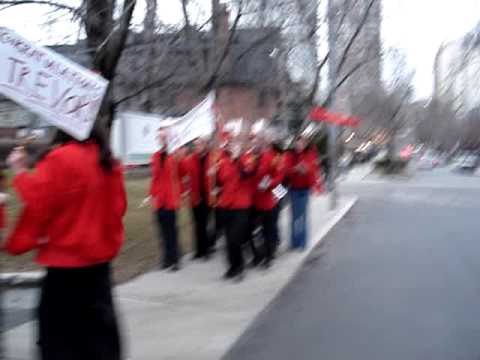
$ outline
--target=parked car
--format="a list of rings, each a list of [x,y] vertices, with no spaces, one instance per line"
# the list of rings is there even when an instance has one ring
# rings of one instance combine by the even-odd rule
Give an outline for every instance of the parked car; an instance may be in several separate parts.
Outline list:
[[[417,168],[421,170],[431,170],[435,168],[438,164],[438,160],[431,154],[428,153],[424,153],[419,159],[417,163]]]
[[[472,153],[470,153],[463,157],[463,159],[456,165],[455,170],[462,172],[466,172],[473,173],[476,169],[477,168],[479,163],[479,156]]]

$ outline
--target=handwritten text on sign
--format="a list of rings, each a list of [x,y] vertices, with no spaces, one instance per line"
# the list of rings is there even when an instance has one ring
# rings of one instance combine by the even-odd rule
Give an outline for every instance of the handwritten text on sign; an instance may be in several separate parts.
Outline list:
[[[21,105],[42,116],[47,120],[76,138],[82,140],[88,137],[95,120],[108,84],[106,80],[94,73],[55,53],[48,49],[34,45],[7,28],[0,27],[0,93],[12,99]]]

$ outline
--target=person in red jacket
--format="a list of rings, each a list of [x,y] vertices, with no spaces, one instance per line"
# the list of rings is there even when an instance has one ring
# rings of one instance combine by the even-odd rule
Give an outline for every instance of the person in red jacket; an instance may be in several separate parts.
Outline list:
[[[0,242],[2,242],[7,224],[6,203],[7,205],[8,197],[9,197],[6,191],[7,187],[7,179],[5,173],[2,171],[0,171]]]
[[[244,262],[242,250],[242,245],[248,236],[248,230],[249,210],[253,203],[253,189],[255,166],[255,159],[250,155],[245,153],[241,154],[241,145],[233,140],[229,145],[228,149],[220,160],[217,176],[217,182],[221,189],[217,205],[222,211],[225,224],[229,267],[224,276],[226,279],[235,278],[241,279],[243,274],[244,266]]]
[[[196,242],[194,259],[208,259],[210,252],[210,244],[207,231],[209,209],[207,203],[208,192],[205,180],[206,165],[208,153],[206,139],[199,138],[194,141],[194,148],[193,152],[184,157],[181,161],[181,165],[182,183],[187,189],[183,190],[189,194],[190,205],[192,209],[194,219],[195,235]]]
[[[279,210],[278,208],[280,196],[277,192],[283,181],[287,170],[287,164],[283,152],[270,142],[261,154],[256,175],[257,180],[254,198],[254,206],[260,218],[264,242],[264,266],[268,268],[273,260],[275,251],[279,243],[278,226],[278,218]]]
[[[308,147],[307,138],[300,136],[296,139],[294,150],[289,154],[288,165],[288,169],[289,183],[291,198],[292,222],[291,227],[291,249],[298,249],[302,250],[306,248],[307,244],[307,210],[310,193],[316,183],[319,170],[317,151],[312,147]]]
[[[21,148],[15,149],[8,158],[8,163],[15,174],[13,185],[24,206],[12,232],[7,239],[4,249],[15,256],[32,250],[37,252],[36,261],[48,270],[42,284],[38,314],[38,342],[42,360],[82,360],[86,359],[121,360],[120,340],[111,291],[110,262],[118,253],[124,238],[123,218],[127,204],[122,168],[112,157],[107,141],[100,130],[95,127],[88,141],[79,142],[59,131],[54,145],[37,164],[33,172],[28,171],[25,151]]]
[[[181,200],[182,185],[180,181],[179,173],[180,169],[176,153],[168,154],[167,149],[168,133],[162,129],[158,133],[158,137],[160,148],[152,157],[151,164],[152,172],[152,176],[149,194],[159,227],[159,233],[163,236],[160,239],[162,249],[163,257],[162,269],[170,269],[177,272],[180,268],[178,238],[176,223],[176,211],[180,208]]]
[[[215,225],[214,232],[210,238],[209,243],[210,252],[215,251],[216,242],[225,234],[225,222],[223,216],[223,209],[218,206],[218,200],[220,193],[220,188],[217,179],[219,165],[220,161],[225,155],[227,145],[231,140],[231,135],[229,132],[221,130],[219,134],[219,143],[217,147],[214,139],[210,144],[210,148],[206,160],[206,167],[204,177],[204,182],[207,194],[207,203],[209,211],[214,214]]]

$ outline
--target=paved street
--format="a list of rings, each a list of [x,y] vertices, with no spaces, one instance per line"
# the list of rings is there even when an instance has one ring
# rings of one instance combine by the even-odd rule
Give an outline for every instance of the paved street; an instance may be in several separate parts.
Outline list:
[[[312,254],[296,277],[267,310],[254,323],[225,358],[229,360],[268,359],[336,360],[407,359],[480,359],[480,240],[478,236],[480,201],[480,178],[460,176],[452,173],[447,169],[439,169],[432,172],[419,172],[413,180],[383,183],[369,177],[362,184],[344,185],[344,192],[360,193],[360,200],[350,213],[341,221]]]

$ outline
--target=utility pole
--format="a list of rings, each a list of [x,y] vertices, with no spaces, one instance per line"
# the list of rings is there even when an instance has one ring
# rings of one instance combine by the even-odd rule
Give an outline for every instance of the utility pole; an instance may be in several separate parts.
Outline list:
[[[335,22],[335,17],[336,17],[334,0],[328,0],[327,18],[328,24],[329,63],[329,84],[331,95],[331,106],[332,110],[335,110],[335,99],[336,101],[335,89],[337,78],[337,61],[336,46],[337,38]],[[338,126],[334,124],[330,124],[328,130],[329,130],[328,143],[329,171],[330,191],[330,209],[332,210],[336,209],[338,200],[337,180],[337,148]]]

